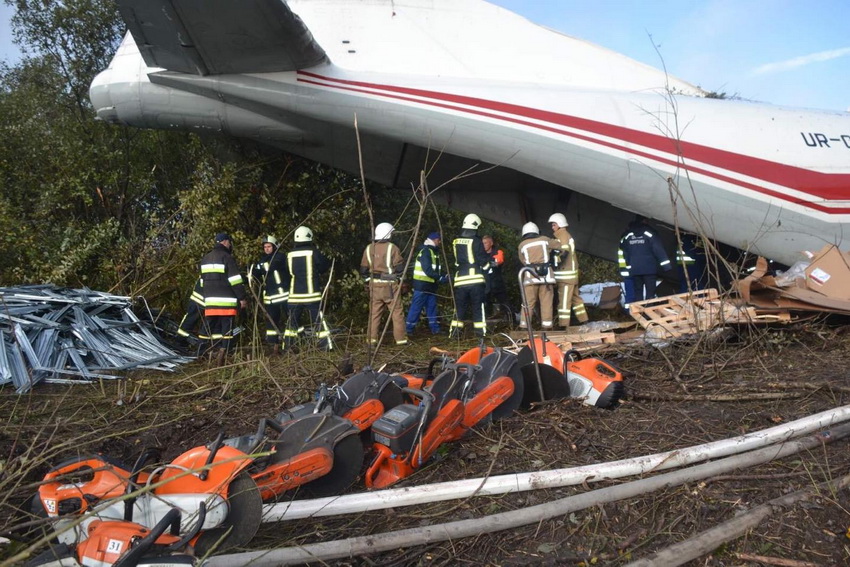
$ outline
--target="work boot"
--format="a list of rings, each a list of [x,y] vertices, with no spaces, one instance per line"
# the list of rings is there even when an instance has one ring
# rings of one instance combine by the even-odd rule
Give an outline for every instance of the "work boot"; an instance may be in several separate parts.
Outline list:
[[[219,367],[224,365],[225,360],[227,352],[226,348],[217,348],[214,353],[214,358],[213,365]]]

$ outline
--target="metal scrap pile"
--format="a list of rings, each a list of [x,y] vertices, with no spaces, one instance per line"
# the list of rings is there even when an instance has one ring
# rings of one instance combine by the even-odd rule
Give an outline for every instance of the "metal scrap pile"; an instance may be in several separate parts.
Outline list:
[[[163,345],[132,311],[130,298],[84,289],[69,289],[42,285],[0,288],[0,384],[13,383],[19,393],[27,392],[36,383],[73,383],[90,381],[94,379],[120,377],[110,372],[139,368],[169,371],[189,360]]]

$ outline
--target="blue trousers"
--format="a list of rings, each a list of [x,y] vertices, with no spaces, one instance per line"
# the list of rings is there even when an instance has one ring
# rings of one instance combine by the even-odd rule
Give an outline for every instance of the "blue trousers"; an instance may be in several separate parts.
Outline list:
[[[420,318],[423,308],[432,334],[436,334],[440,333],[440,328],[437,309],[437,296],[432,292],[421,290],[414,290],[413,297],[406,319],[406,329],[408,334],[412,334]]]

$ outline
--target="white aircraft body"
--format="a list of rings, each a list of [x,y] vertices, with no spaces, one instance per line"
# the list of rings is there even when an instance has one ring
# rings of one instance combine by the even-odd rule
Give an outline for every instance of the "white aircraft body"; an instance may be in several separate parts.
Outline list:
[[[119,0],[129,31],[112,62],[94,81],[89,94],[100,119],[139,127],[223,132],[355,172],[359,169],[355,122],[361,137],[365,175],[387,185],[403,187],[418,183],[420,170],[426,169],[432,189],[472,167],[488,171],[448,183],[434,195],[454,207],[518,227],[529,219],[544,223],[551,212],[565,212],[580,250],[610,258],[616,254],[618,238],[635,212],[791,264],[802,250],[818,250],[826,243],[847,244],[844,229],[850,217],[850,113],[794,109],[754,103],[706,98],[700,89],[626,57],[536,25],[508,11],[479,0]]]

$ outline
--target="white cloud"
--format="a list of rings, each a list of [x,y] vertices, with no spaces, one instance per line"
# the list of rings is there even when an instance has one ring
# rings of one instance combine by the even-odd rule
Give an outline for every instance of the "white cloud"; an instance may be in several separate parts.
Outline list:
[[[826,61],[850,55],[850,47],[825,51],[794,58],[779,62],[765,64],[758,67],[752,72],[755,74],[765,74],[785,71],[813,63]]]

